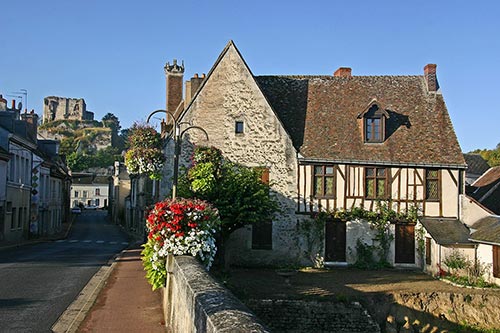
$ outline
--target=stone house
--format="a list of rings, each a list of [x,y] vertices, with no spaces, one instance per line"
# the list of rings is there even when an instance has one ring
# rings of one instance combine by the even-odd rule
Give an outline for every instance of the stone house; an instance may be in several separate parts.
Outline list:
[[[119,224],[126,225],[126,207],[125,205],[127,196],[130,196],[131,183],[129,175],[126,170],[124,163],[115,160],[114,166],[111,186],[109,191],[110,197],[110,207],[111,217],[114,224]]]
[[[308,243],[298,227],[318,211],[362,207],[372,211],[379,200],[391,200],[393,210],[403,212],[412,206],[417,206],[425,217],[459,219],[459,195],[463,194],[465,162],[443,99],[436,76],[436,65],[425,66],[423,75],[395,76],[353,76],[350,68],[340,67],[333,75],[255,76],[232,41],[230,40],[201,84],[191,84],[183,102],[181,95],[176,97],[179,103],[167,104],[167,110],[178,115],[178,121],[202,127],[208,133],[209,141],[198,131],[189,131],[184,135],[181,164],[188,164],[192,144],[209,145],[221,149],[225,157],[242,164],[267,170],[273,194],[279,202],[281,209],[272,222],[240,229],[232,235],[232,261],[249,264],[266,264],[304,260]],[[362,220],[327,224],[324,239],[318,241],[318,253],[327,263],[344,264],[354,262],[356,239],[362,238],[369,243],[374,241],[368,224]],[[419,262],[415,238],[415,225],[394,223],[390,228],[396,239],[391,246],[389,262],[396,265],[416,266]],[[166,66],[167,95],[182,92],[182,80],[169,80],[170,72]],[[178,78],[184,68],[173,73]]]
[[[10,109],[6,104],[6,100],[0,95],[0,237],[0,241],[15,242],[34,237],[53,234],[61,230],[61,225],[68,218],[69,210],[63,206],[68,205],[69,185],[68,171],[57,150],[58,142],[51,140],[37,140],[37,133],[38,116],[33,111],[21,113],[20,109],[15,107],[15,100]],[[48,206],[43,205],[49,200],[52,204]]]

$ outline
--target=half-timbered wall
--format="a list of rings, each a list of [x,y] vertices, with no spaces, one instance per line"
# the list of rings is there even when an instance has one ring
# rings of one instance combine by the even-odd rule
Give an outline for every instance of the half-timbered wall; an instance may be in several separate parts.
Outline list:
[[[403,212],[411,206],[418,206],[424,216],[441,217],[458,217],[459,177],[460,169],[437,169],[437,176],[438,196],[429,199],[426,190],[426,169],[414,167],[385,167],[387,174],[385,188],[387,196],[378,199],[389,199],[393,202],[393,209],[399,212]],[[362,207],[368,210],[374,210],[378,198],[368,198],[366,191],[365,169],[372,166],[341,164],[333,164],[335,181],[334,196],[326,197],[315,197],[314,192],[314,164],[301,164],[298,170],[297,209],[298,213],[308,213],[320,211],[339,209],[350,209],[354,207]],[[382,169],[384,166],[375,166]]]

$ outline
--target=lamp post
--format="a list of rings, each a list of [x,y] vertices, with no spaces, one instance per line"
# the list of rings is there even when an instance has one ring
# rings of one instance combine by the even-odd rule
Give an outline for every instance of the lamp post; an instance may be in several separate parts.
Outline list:
[[[150,120],[154,114],[163,112],[170,116],[172,120],[173,125],[172,134],[167,138],[167,142],[172,137],[174,141],[174,156],[172,192],[172,199],[176,199],[177,192],[179,160],[181,152],[181,142],[184,135],[187,131],[193,129],[197,129],[201,131],[205,134],[207,142],[209,140],[208,133],[202,128],[198,126],[190,125],[186,129],[181,130],[181,125],[187,122],[178,122],[173,113],[167,110],[156,110],[149,114],[147,121],[148,124]]]

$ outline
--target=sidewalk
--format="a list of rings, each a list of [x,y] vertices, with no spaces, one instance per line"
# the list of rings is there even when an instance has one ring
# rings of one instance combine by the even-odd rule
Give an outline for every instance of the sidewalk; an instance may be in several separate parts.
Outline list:
[[[145,277],[140,255],[141,247],[137,247],[125,250],[114,262],[115,267],[110,275],[92,307],[79,327],[78,332],[166,332],[163,316],[161,295],[159,291],[153,292]]]

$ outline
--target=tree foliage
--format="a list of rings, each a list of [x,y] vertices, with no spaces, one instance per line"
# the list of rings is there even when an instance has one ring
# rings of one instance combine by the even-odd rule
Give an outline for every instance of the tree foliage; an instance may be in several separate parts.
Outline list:
[[[104,126],[109,127],[116,133],[118,133],[121,128],[120,123],[118,117],[113,114],[108,112],[102,119],[103,124]]]
[[[490,167],[500,166],[500,143],[498,144],[497,144],[496,148],[491,150],[485,149],[477,149],[471,152],[471,153],[480,154],[487,162]]]
[[[105,167],[112,166],[115,161],[123,161],[123,157],[121,156],[120,152],[117,148],[113,147],[108,147],[98,150],[94,154],[89,154],[85,152],[80,152],[74,151],[68,154],[66,157],[68,167],[73,171],[79,172],[93,167]]]
[[[261,181],[262,169],[250,168],[230,161],[223,158],[221,151],[213,147],[196,147],[193,157],[193,166],[180,175],[178,187],[178,195],[184,197],[196,197],[212,203],[219,211],[221,222],[221,235],[224,240],[235,230],[248,224],[253,224],[266,221],[279,209],[276,201],[270,194],[270,186]]]

